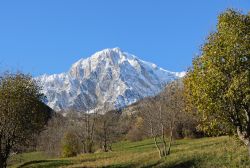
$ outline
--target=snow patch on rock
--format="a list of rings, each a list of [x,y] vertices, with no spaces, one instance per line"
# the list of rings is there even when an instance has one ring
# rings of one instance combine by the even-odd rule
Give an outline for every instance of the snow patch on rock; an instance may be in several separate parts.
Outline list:
[[[95,109],[106,108],[112,109],[125,107],[145,97],[156,95],[164,88],[167,83],[185,76],[185,72],[171,72],[159,67],[156,65],[142,60],[131,54],[124,52],[118,48],[113,48],[111,49],[105,49],[94,54],[90,57],[85,59],[81,59],[72,65],[68,72],[59,74],[49,75],[43,75],[36,78],[40,82],[43,87],[43,91],[47,98],[47,104],[56,111],[71,109],[81,111],[87,111]]]

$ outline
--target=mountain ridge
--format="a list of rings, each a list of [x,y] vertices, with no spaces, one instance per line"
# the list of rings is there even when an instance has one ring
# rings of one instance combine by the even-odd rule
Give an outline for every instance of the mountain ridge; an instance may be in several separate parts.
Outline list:
[[[91,56],[85,59],[80,59],[72,65],[68,72],[50,75],[45,74],[35,78],[44,87],[43,92],[47,97],[47,104],[53,109],[57,111],[72,109],[79,111],[87,111],[98,108],[116,109],[125,107],[147,96],[153,96],[159,93],[167,83],[185,76],[185,72],[171,72],[159,67],[152,63],[144,61],[133,55],[123,51],[117,47],[115,48],[109,48],[95,53]]]

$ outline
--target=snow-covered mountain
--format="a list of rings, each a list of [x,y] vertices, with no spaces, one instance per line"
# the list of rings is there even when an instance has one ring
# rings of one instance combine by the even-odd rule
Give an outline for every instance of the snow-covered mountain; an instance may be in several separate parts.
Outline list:
[[[50,75],[43,75],[36,78],[43,87],[43,91],[46,96],[48,101],[47,104],[53,109],[57,111],[71,109],[82,111],[87,111],[93,109],[105,107],[111,109],[118,108],[122,108],[135,102],[145,97],[155,95],[161,91],[167,83],[185,75],[185,72],[177,73],[179,72],[171,72],[163,69],[154,64],[138,59],[136,56],[126,53],[117,48],[105,49],[94,54],[90,57],[86,59],[81,59],[72,65],[69,71],[65,73]]]

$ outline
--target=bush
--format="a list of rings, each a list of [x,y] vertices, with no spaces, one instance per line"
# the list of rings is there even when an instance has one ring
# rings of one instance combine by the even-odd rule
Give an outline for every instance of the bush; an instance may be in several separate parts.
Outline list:
[[[82,149],[82,147],[80,139],[76,134],[77,133],[71,132],[73,131],[69,131],[67,132],[66,132],[63,138],[62,143],[62,156],[65,157],[71,157],[75,156],[80,153],[81,153]]]
[[[140,141],[146,137],[145,132],[143,129],[143,126],[144,122],[142,118],[138,116],[135,120],[134,123],[131,128],[128,132],[127,136],[126,137],[128,140],[133,141]]]

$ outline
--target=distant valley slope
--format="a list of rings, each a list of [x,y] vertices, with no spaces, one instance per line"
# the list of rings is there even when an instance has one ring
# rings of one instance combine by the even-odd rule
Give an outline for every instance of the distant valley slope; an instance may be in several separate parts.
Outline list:
[[[123,108],[145,97],[158,94],[168,82],[178,79],[185,75],[185,72],[171,72],[163,69],[151,63],[142,60],[131,54],[122,51],[118,48],[114,48],[112,49],[105,49],[94,54],[90,57],[85,59],[81,59],[72,65],[68,72],[59,74],[49,75],[43,75],[36,78],[43,87],[43,91],[47,98],[47,104],[56,111],[72,109],[80,111],[86,111],[98,108],[107,108],[112,109]]]

